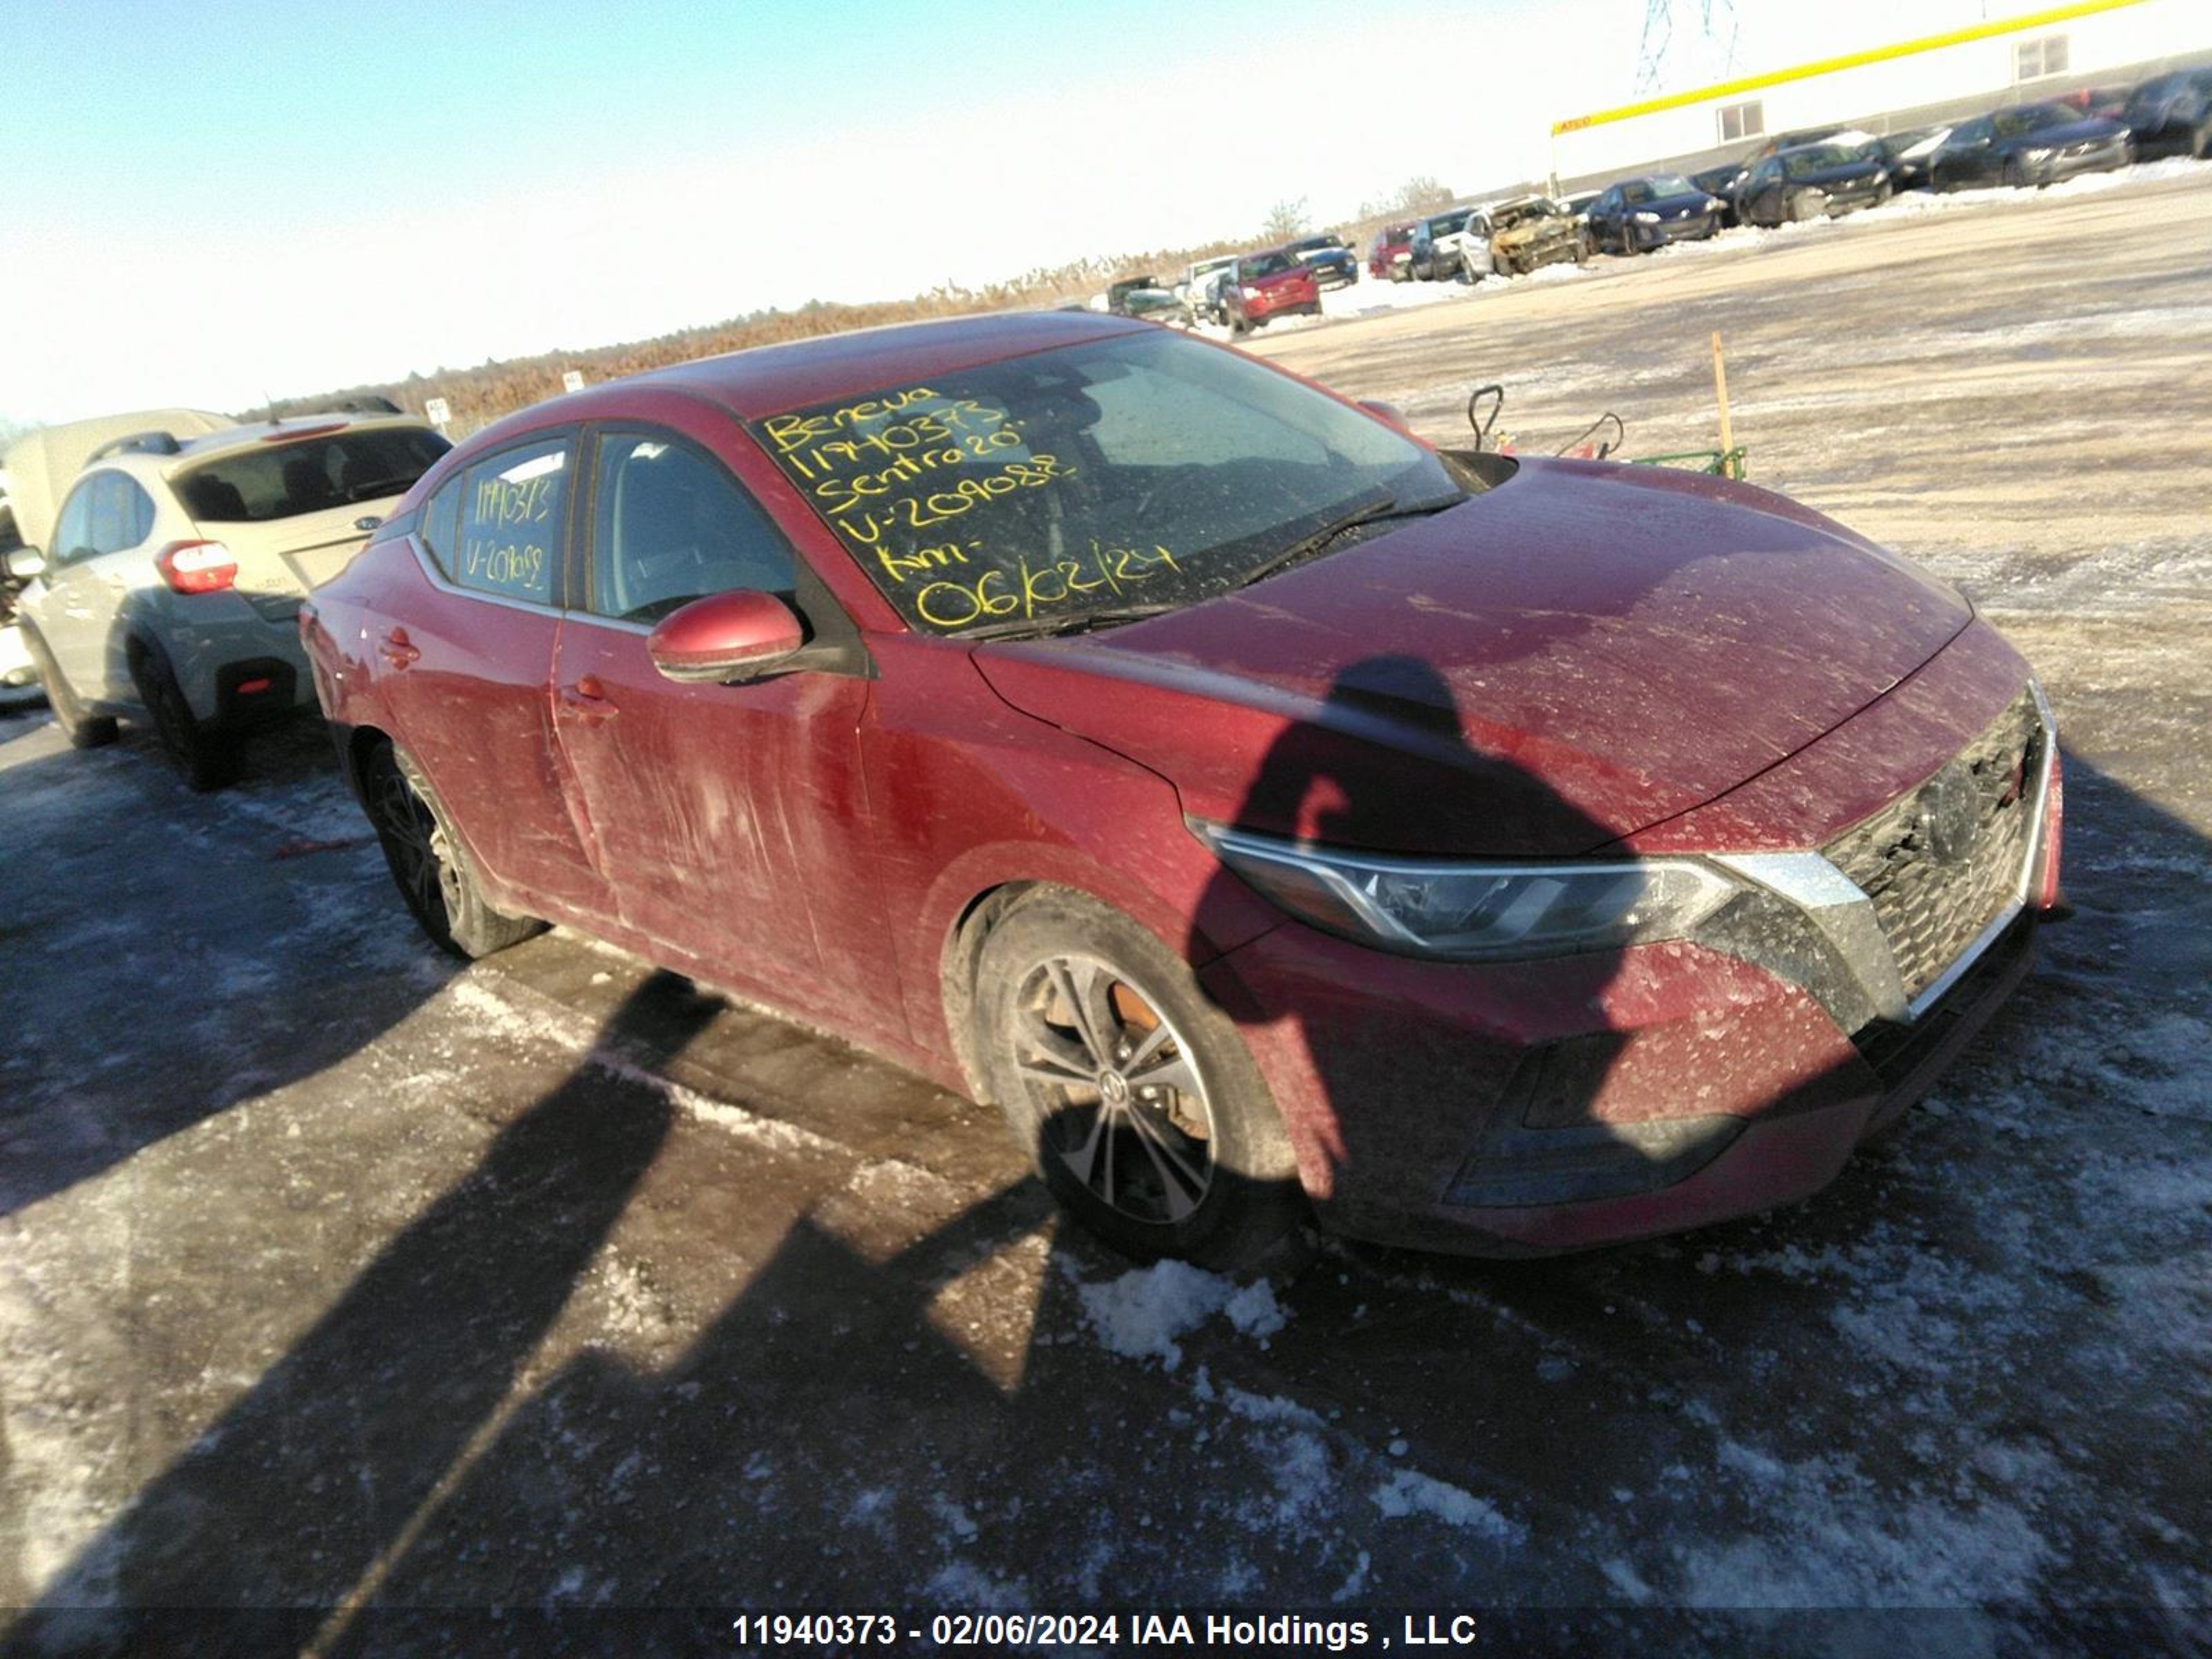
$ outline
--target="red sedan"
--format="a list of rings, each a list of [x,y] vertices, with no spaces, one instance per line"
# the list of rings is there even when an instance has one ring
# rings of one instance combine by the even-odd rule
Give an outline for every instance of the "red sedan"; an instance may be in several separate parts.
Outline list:
[[[1660,469],[1435,452],[1385,418],[1233,351],[1136,321],[1056,313],[893,328],[727,356],[598,387],[515,415],[441,459],[302,617],[319,696],[407,904],[440,945],[480,956],[556,919],[851,1038],[1002,1109],[1050,1188],[1085,1223],[1134,1255],[1249,1261],[1312,1212],[1345,1233],[1433,1248],[1515,1253],[1576,1248],[1707,1222],[1808,1194],[1922,1091],[2025,972],[2037,914],[2057,902],[2060,785],[2051,714],[2021,659],[1952,590],[1808,509],[1753,488]]]

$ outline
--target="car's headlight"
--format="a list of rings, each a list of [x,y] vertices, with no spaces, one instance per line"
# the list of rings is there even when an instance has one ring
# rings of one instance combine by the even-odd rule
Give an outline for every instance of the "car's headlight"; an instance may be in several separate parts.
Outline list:
[[[1285,909],[1327,930],[1394,952],[1472,961],[1514,960],[1612,949],[1684,936],[1741,890],[1724,872],[1695,859],[1664,859],[1521,864],[1419,860],[1317,848],[1194,821],[1191,828],[1229,867]]]
[[[1650,211],[1638,211],[1632,216],[1634,222],[1638,223],[1651,224],[1660,222],[1660,216],[1657,213]]]
[[[2048,147],[2027,147],[2021,152],[2022,158],[2031,162],[2043,162],[2051,160],[2057,153],[2055,149]]]

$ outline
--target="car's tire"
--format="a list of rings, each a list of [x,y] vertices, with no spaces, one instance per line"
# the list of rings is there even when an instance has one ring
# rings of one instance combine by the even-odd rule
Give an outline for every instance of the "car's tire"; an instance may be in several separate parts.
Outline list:
[[[236,733],[203,725],[192,713],[165,650],[155,641],[135,639],[128,648],[131,679],[165,757],[192,792],[204,793],[219,789],[236,781],[242,763],[241,746]]]
[[[514,945],[542,930],[545,924],[533,918],[508,915],[495,908],[486,898],[447,816],[413,762],[389,743],[379,743],[362,761],[361,779],[362,797],[386,860],[404,902],[428,937],[441,949],[465,959],[477,959]]]
[[[26,621],[18,624],[26,648],[39,672],[49,707],[56,722],[73,748],[85,750],[113,743],[118,737],[118,722],[112,717],[93,715],[87,712],[39,635]]]
[[[1294,1255],[1309,1212],[1289,1141],[1269,1091],[1234,1024],[1200,988],[1186,964],[1132,920],[1077,893],[1048,888],[1006,911],[982,944],[975,974],[975,1045],[986,1088],[1048,1188],[1078,1220],[1121,1252],[1143,1261],[1173,1256],[1218,1268],[1246,1269],[1284,1262]]]

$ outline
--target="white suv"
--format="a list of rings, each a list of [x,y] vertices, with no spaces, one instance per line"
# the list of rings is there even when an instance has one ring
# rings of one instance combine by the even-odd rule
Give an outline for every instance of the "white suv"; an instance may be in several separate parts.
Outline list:
[[[450,445],[434,429],[414,417],[331,415],[242,426],[182,441],[166,430],[128,435],[93,452],[59,509],[46,550],[26,546],[4,556],[8,574],[29,583],[18,600],[25,643],[40,672],[55,717],[76,747],[112,741],[118,715],[149,719],[166,752],[193,789],[214,789],[236,775],[239,734],[258,722],[315,702],[295,620],[307,590],[342,569],[385,513]]]

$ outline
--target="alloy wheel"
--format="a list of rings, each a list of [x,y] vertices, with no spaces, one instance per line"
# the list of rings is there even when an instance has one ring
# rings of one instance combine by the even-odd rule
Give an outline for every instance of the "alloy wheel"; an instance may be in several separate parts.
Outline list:
[[[1042,1122],[1042,1150],[1097,1199],[1134,1220],[1155,1225],[1179,1224],[1196,1211],[1213,1186],[1216,1134],[1212,1104],[1188,1042],[1159,1011],[1159,1003],[1113,966],[1093,957],[1064,954],[1042,960],[1024,977],[1015,1001],[1012,1036],[1015,1068]]]
[[[426,800],[411,785],[397,763],[388,760],[380,770],[375,793],[377,821],[405,893],[422,915],[436,915],[439,904],[448,919],[459,914],[462,898],[459,872],[450,857],[444,831]]]

